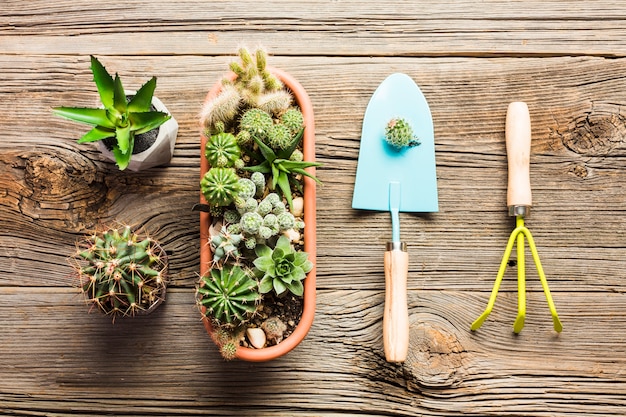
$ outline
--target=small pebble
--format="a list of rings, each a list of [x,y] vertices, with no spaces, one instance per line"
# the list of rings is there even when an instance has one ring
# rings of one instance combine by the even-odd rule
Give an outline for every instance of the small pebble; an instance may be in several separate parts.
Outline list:
[[[246,333],[247,337],[251,345],[256,348],[259,349],[264,347],[266,342],[266,334],[262,329],[258,328],[247,328]]]

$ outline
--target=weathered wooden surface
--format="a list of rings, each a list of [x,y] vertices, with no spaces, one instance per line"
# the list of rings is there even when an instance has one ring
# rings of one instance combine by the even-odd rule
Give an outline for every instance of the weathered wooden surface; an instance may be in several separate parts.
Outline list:
[[[148,415],[345,416],[350,415],[601,416],[626,414],[626,286],[624,204],[626,149],[626,4],[604,1],[369,2],[365,1],[258,2],[72,1],[3,1],[0,10],[0,315],[0,413],[7,415]],[[312,332],[295,351],[272,363],[223,362],[205,333],[194,305],[193,290],[198,271],[198,216],[189,210],[198,198],[199,141],[196,117],[207,89],[219,78],[238,45],[262,43],[274,54],[271,63],[292,73],[307,88],[315,108],[318,174],[324,185],[318,189],[318,309]],[[363,113],[372,92],[388,74],[405,71],[419,84],[431,106],[435,126],[440,212],[427,215],[402,214],[402,233],[410,248],[409,301],[411,327],[409,360],[403,365],[386,364],[382,350],[383,250],[390,233],[389,214],[357,212],[350,207]],[[78,236],[98,224],[118,220],[145,227],[163,243],[170,256],[173,280],[166,304],[152,316],[115,322],[90,314],[70,285],[68,257]],[[153,75],[159,76],[157,92],[181,125],[172,164],[140,174],[120,173],[91,146],[75,144],[85,127],[52,117],[51,106],[94,103],[97,97],[88,66],[88,54],[97,54],[110,69],[119,72],[130,89]],[[535,206],[527,224],[533,233],[565,329],[556,335],[534,268],[529,265],[527,327],[517,336],[511,332],[517,304],[514,266],[508,269],[492,317],[475,333],[468,326],[483,311],[513,222],[506,214],[506,157],[503,132],[506,106],[515,99],[529,103],[533,125],[531,176]]]

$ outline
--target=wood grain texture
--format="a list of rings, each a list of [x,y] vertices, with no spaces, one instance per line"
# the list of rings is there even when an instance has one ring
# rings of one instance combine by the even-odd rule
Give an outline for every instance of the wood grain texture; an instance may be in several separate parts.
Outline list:
[[[215,2],[110,1],[97,7],[86,1],[5,1],[0,9],[0,291],[0,414],[36,416],[147,415],[278,416],[616,416],[626,414],[626,265],[624,261],[626,162],[626,5],[605,1],[405,1]],[[324,184],[317,191],[317,313],[313,328],[303,343],[286,357],[269,363],[223,362],[206,334],[193,301],[199,267],[198,215],[190,210],[199,195],[199,141],[197,116],[207,90],[222,74],[237,47],[263,43],[272,54],[271,64],[292,73],[309,92],[316,115],[317,175]],[[371,95],[381,81],[392,72],[405,72],[418,83],[430,105],[434,123],[440,212],[424,215],[401,213],[401,233],[409,248],[408,297],[410,333],[408,361],[399,365],[385,362],[382,337],[384,293],[383,253],[391,232],[390,214],[352,210],[351,203],[363,113]],[[148,230],[168,251],[172,279],[166,303],[152,316],[110,323],[109,319],[91,313],[73,289],[68,258],[80,236],[102,222],[122,221]],[[86,128],[54,117],[50,108],[60,105],[96,105],[97,95],[89,68],[89,54],[99,55],[109,70],[119,72],[127,88],[136,88],[153,75],[158,76],[157,94],[181,125],[172,163],[141,173],[120,172],[91,146],[75,143]],[[510,101],[528,102],[532,126],[530,174],[534,206],[526,224],[533,234],[565,331],[554,333],[545,298],[528,252],[526,328],[517,336],[511,331],[517,308],[516,266],[508,267],[493,313],[476,333],[469,330],[470,323],[484,310],[514,220],[506,214],[507,161],[504,140],[505,112]]]

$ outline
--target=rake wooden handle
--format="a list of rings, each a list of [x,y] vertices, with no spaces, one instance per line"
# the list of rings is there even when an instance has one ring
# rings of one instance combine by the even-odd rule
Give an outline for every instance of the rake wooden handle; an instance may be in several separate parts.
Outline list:
[[[513,102],[509,104],[506,117],[506,126],[505,130],[507,155],[508,161],[508,181],[507,204],[510,210],[512,207],[519,206],[530,207],[532,204],[532,197],[530,183],[529,166],[531,142],[531,127],[529,110],[525,102]]]
[[[409,341],[409,323],[408,318],[407,295],[408,255],[404,244],[390,242],[384,255],[384,263],[386,287],[383,323],[383,338],[385,355],[388,362],[404,362],[407,356]]]

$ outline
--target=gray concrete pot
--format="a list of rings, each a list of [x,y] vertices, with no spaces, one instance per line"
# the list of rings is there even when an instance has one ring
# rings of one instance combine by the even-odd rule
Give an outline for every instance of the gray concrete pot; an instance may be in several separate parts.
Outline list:
[[[131,160],[127,168],[128,170],[135,171],[145,170],[150,168],[168,163],[171,159],[174,151],[178,128],[178,124],[173,117],[158,128],[158,135],[154,144],[144,151],[132,155]],[[103,141],[96,142],[97,147],[108,160],[115,162],[114,154],[106,147]],[[156,110],[171,114],[165,106],[157,97],[152,97],[152,104]],[[132,91],[126,93],[130,96],[136,93]]]

